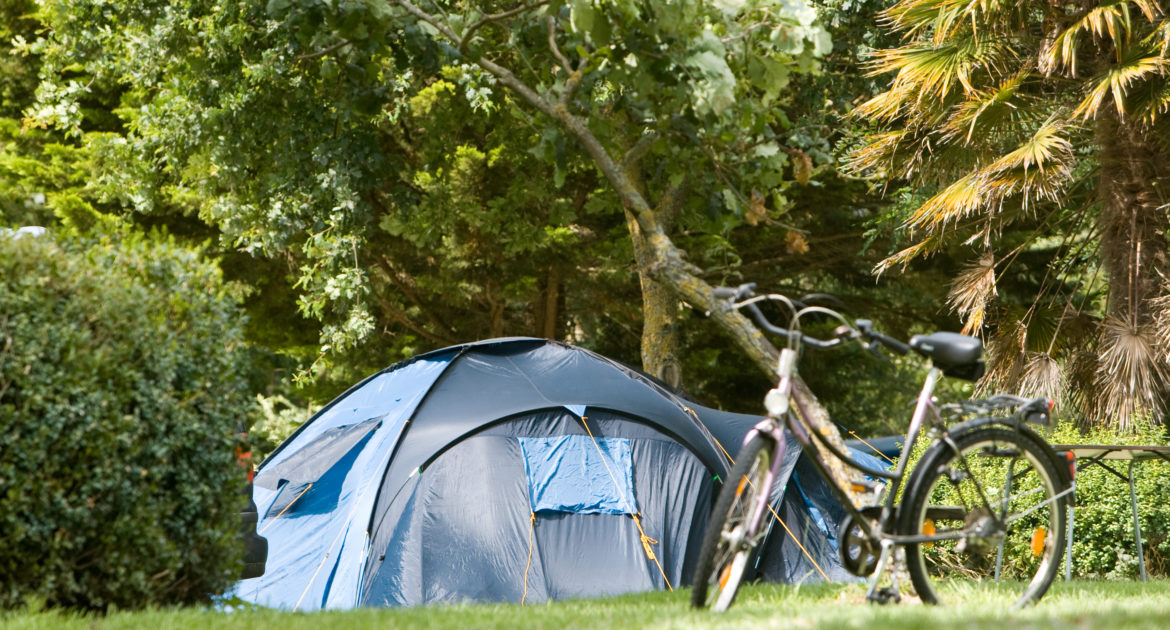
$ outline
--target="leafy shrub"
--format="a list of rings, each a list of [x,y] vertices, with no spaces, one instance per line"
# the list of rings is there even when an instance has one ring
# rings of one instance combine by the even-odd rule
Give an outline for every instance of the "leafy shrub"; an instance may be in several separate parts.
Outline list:
[[[58,241],[51,237],[0,237],[0,534],[0,607],[13,607],[32,597],[53,606],[88,609],[125,608],[200,601],[232,584],[241,567],[239,521],[244,477],[237,465],[238,431],[245,424],[251,401],[243,386],[241,315],[215,267],[170,240],[131,235]]]
[[[256,399],[259,409],[258,418],[248,431],[253,461],[258,465],[318,410],[317,406],[310,404],[301,407],[282,395],[267,396],[257,394]]]
[[[1113,578],[1137,577],[1139,570],[1133,535],[1133,522],[1128,483],[1099,466],[1079,468],[1077,478],[1077,504],[1075,510],[1073,555],[1073,573],[1079,576]],[[1159,460],[1148,460],[1135,465],[1135,486],[1144,552],[1149,575],[1167,575],[1170,571],[1166,561],[1170,558],[1170,464]],[[1049,436],[1050,442],[1064,444],[1128,444],[1163,445],[1167,442],[1162,429],[1147,422],[1135,422],[1135,432],[1123,434],[1101,428],[1082,435],[1073,424],[1062,424]],[[1127,473],[1128,461],[1105,462],[1122,475]]]

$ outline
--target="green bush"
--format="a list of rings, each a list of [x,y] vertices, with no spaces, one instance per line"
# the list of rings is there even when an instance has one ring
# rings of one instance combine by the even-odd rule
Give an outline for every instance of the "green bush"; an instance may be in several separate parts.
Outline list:
[[[242,552],[238,528],[244,477],[237,465],[238,432],[251,410],[252,400],[243,386],[242,317],[215,267],[170,240],[135,235],[82,239],[0,236],[0,538],[0,607],[11,608],[30,598],[55,606],[97,610],[199,602],[229,586],[239,573]]]
[[[1128,483],[1102,468],[1094,465],[1079,469],[1077,479],[1077,504],[1075,510],[1073,555],[1073,574],[1083,577],[1132,578],[1140,574],[1133,536],[1133,522]],[[1166,561],[1170,556],[1170,464],[1157,460],[1140,462],[1135,468],[1135,485],[1144,552],[1150,576],[1170,574]],[[1102,429],[1082,434],[1071,424],[1062,424],[1048,437],[1051,442],[1061,444],[1126,444],[1165,445],[1164,428],[1151,426],[1147,423],[1135,423],[1137,429],[1132,433],[1124,434]],[[1122,475],[1127,473],[1128,461],[1105,462]]]

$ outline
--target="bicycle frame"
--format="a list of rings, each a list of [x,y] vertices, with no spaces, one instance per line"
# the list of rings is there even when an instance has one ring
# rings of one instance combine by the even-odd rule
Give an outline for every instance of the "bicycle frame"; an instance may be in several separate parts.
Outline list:
[[[786,428],[794,435],[805,454],[809,455],[818,471],[829,479],[832,490],[868,539],[879,544],[882,550],[868,588],[867,597],[873,597],[879,580],[889,562],[890,551],[897,544],[942,540],[949,536],[906,537],[894,535],[893,526],[897,496],[902,482],[905,478],[911,451],[928,418],[935,419],[935,425],[946,431],[933,401],[933,392],[942,375],[942,371],[936,367],[931,367],[917,398],[916,405],[895,471],[881,476],[890,480],[891,486],[887,489],[885,502],[878,518],[878,530],[874,531],[862,510],[856,506],[853,499],[828,474],[828,466],[821,458],[825,456],[816,445],[809,429],[797,416],[809,418],[808,403],[792,386],[798,352],[791,348],[783,348],[779,360],[779,381],[777,387],[769,392],[765,399],[768,416],[750,430],[745,437],[744,445],[760,434],[768,435],[777,446],[771,467],[765,479],[765,487],[772,488],[779,473],[785,453],[786,443],[783,433]],[[749,531],[757,531],[768,506],[771,492],[763,492],[757,501]],[[864,472],[877,472],[862,466],[850,458],[833,453],[844,464]],[[794,401],[798,414],[791,413],[791,405]]]

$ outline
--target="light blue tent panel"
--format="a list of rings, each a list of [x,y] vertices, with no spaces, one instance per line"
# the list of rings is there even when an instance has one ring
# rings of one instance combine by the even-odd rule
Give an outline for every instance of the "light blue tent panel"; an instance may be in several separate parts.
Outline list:
[[[290,457],[326,430],[381,418],[381,424],[354,459],[350,472],[342,479],[336,507],[324,514],[286,512],[282,515],[268,515],[268,509],[280,493],[256,485],[253,491],[261,518],[256,529],[269,543],[268,570],[263,576],[240,583],[237,594],[243,600],[266,606],[290,610],[312,610],[324,608],[351,608],[357,605],[359,584],[368,544],[367,527],[378,487],[390,455],[406,424],[423,398],[454,356],[450,353],[414,362],[399,369],[378,374],[319,414],[308,426],[261,466],[257,479],[269,468]]]
[[[524,457],[528,482],[530,502],[533,512],[549,511],[582,514],[637,514],[637,509],[633,486],[632,459],[629,440],[622,438],[594,438],[578,435],[565,435],[551,438],[535,437],[518,437]]]

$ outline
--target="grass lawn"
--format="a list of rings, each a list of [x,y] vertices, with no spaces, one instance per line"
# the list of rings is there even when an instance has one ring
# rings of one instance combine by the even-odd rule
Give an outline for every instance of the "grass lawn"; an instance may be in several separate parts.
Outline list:
[[[963,630],[970,629],[1025,630],[1051,628],[1064,630],[1141,628],[1163,630],[1170,628],[1170,580],[1148,582],[1057,582],[1039,605],[1022,611],[1008,611],[1004,601],[982,592],[970,595],[954,606],[935,607],[907,604],[880,606],[864,604],[862,585],[824,585],[799,587],[767,585],[746,588],[731,611],[719,615],[689,610],[689,591],[643,594],[596,600],[580,600],[538,605],[470,605],[394,610],[364,610],[299,614],[256,609],[227,613],[193,609],[114,613],[102,618],[47,612],[7,613],[0,617],[0,624],[5,630],[62,629],[93,630],[137,629],[158,630],[236,629],[273,630],[343,630],[370,628],[561,628],[780,628],[784,629],[831,628],[898,630],[930,629]]]

